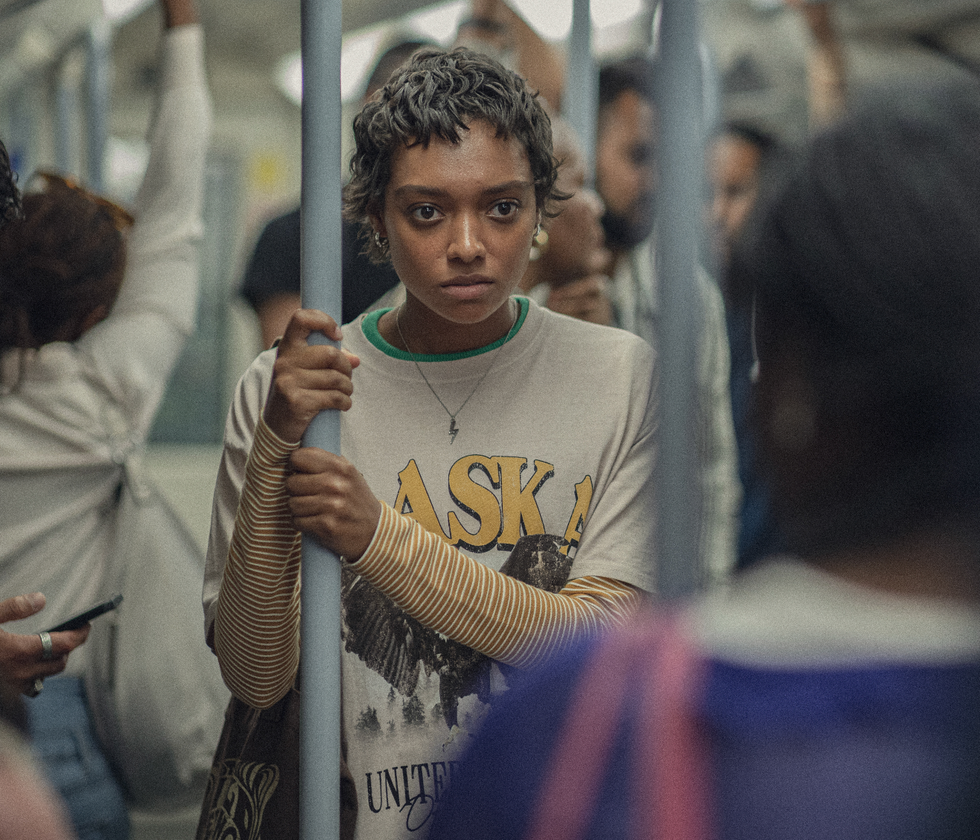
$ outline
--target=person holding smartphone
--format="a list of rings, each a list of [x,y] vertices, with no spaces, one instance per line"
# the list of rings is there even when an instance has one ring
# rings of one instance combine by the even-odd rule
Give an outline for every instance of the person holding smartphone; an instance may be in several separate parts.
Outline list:
[[[57,632],[44,631],[24,634],[8,632],[0,627],[0,673],[9,684],[28,697],[36,697],[42,691],[44,679],[62,673],[67,665],[69,654],[86,641],[89,631],[88,623],[78,628]],[[0,602],[0,624],[27,619],[44,609],[46,601],[44,594],[37,592],[8,598]]]
[[[50,637],[50,651],[40,635],[11,633],[0,628],[0,678],[19,692],[30,696],[39,693],[44,678],[62,672],[67,664],[67,656],[76,647],[84,642],[88,634],[87,628],[81,628],[69,633]],[[0,230],[8,222],[21,217],[21,197],[6,147],[0,140]],[[45,599],[41,592],[10,597],[0,602],[0,624],[28,618],[44,608]]]
[[[122,791],[92,727],[83,685],[91,664],[85,629],[51,632],[60,623],[106,598],[102,571],[114,537],[111,515],[126,463],[143,449],[170,374],[194,326],[199,285],[196,246],[202,227],[203,174],[212,117],[203,64],[203,39],[194,0],[160,0],[165,25],[146,172],[131,213],[58,173],[38,173],[25,181],[21,216],[0,229],[0,495],[0,597],[19,596],[0,604],[0,618],[8,618],[0,649],[23,691],[38,695],[26,701],[31,738],[49,776],[66,801],[75,831],[81,840],[127,840],[130,820]]]

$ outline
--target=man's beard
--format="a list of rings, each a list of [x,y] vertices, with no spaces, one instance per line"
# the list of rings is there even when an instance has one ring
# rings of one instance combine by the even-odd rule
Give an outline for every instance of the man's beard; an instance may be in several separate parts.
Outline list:
[[[607,246],[613,251],[626,251],[631,250],[647,239],[653,231],[655,214],[655,201],[652,197],[628,217],[612,213],[607,210],[602,219],[602,225],[605,233]]]

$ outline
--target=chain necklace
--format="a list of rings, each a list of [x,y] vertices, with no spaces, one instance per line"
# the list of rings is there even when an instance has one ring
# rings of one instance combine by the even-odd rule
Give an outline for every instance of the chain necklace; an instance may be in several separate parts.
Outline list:
[[[398,333],[416,368],[431,392],[446,412],[450,419],[449,431],[450,439],[450,444],[454,443],[456,437],[460,430],[456,418],[480,387],[494,365],[496,357],[506,342],[506,334],[500,345],[494,350],[487,368],[463,402],[455,412],[451,412],[426,376],[415,355],[410,348],[400,326],[400,317],[401,307],[395,312],[395,320]]]

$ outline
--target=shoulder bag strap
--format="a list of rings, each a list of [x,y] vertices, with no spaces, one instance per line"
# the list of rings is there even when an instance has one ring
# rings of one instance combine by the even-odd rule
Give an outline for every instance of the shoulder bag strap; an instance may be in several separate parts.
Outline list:
[[[700,684],[701,662],[682,629],[677,616],[647,618],[628,629],[612,634],[597,644],[586,665],[547,768],[526,835],[527,840],[585,840],[610,760],[617,730],[629,714],[638,715],[640,737],[630,775],[632,782],[630,840],[707,840],[711,835],[710,789],[705,746],[693,711]],[[640,697],[633,697],[639,686]]]

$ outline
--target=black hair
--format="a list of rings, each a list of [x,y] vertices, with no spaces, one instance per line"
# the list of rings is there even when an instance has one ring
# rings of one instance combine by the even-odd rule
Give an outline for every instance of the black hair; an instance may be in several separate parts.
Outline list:
[[[362,109],[353,122],[355,149],[350,165],[351,177],[344,189],[344,213],[349,220],[360,222],[367,233],[370,228],[368,214],[380,210],[391,174],[391,160],[397,148],[429,143],[433,136],[456,144],[472,120],[483,119],[495,128],[499,138],[515,138],[527,149],[538,209],[550,214],[549,203],[565,197],[555,189],[557,162],[553,156],[551,125],[545,109],[521,77],[485,55],[460,47],[450,51],[428,48],[418,51]],[[384,260],[381,250],[369,240],[368,251],[373,260]]]
[[[785,145],[778,139],[776,135],[748,121],[742,120],[728,120],[723,123],[720,129],[715,133],[718,137],[731,136],[743,140],[758,149],[762,160],[782,152]]]
[[[19,217],[20,213],[20,195],[16,183],[16,176],[13,171],[7,150],[2,142],[0,142],[0,228],[5,223]]]
[[[604,111],[624,93],[629,91],[634,92],[656,108],[659,101],[659,64],[657,59],[644,54],[632,56],[605,64],[599,70],[598,95],[599,118],[601,122]]]
[[[759,212],[733,256],[730,281],[737,297],[754,299],[760,372],[756,409],[763,464],[773,482],[777,517],[792,549],[811,555],[888,540],[952,523],[974,526],[980,512],[980,85],[973,81],[910,84],[872,91],[833,126],[812,138],[779,193]]]

